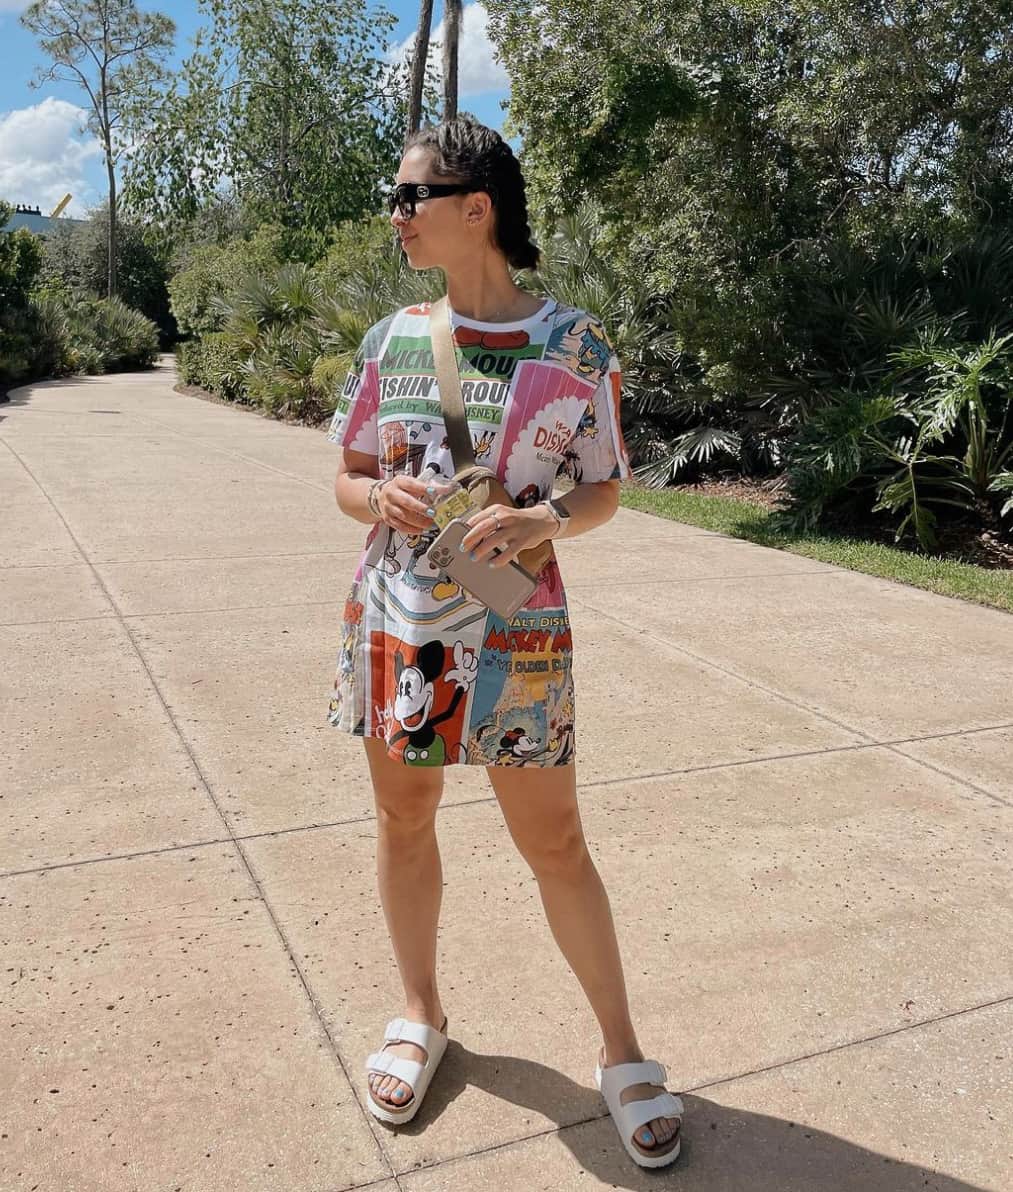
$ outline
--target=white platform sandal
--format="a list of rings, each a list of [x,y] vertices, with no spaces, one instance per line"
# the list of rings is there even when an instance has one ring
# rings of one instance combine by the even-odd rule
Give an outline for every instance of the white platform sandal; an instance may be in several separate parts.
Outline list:
[[[682,1122],[674,1139],[650,1148],[642,1148],[632,1139],[639,1128],[656,1118],[682,1118],[684,1107],[680,1096],[667,1091],[649,1099],[631,1100],[624,1104],[620,1100],[622,1092],[632,1085],[643,1083],[665,1086],[667,1079],[666,1069],[660,1062],[650,1060],[612,1065],[602,1068],[600,1057],[595,1070],[595,1081],[605,1100],[625,1148],[632,1159],[641,1167],[658,1168],[674,1162],[680,1154],[682,1139]]]
[[[426,1024],[414,1022],[401,1018],[392,1019],[386,1026],[384,1047],[369,1056],[366,1062],[366,1071],[390,1076],[409,1085],[412,1090],[412,1098],[401,1108],[374,1098],[372,1090],[367,1084],[368,1107],[373,1116],[388,1123],[402,1124],[412,1120],[419,1108],[434,1074],[447,1048],[447,1019],[445,1015],[442,1032]],[[409,1042],[423,1049],[427,1057],[425,1063],[394,1055],[385,1049],[390,1045],[398,1042]]]

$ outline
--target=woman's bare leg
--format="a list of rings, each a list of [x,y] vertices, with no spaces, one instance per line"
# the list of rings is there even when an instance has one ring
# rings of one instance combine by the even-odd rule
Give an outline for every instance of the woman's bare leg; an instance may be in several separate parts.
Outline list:
[[[381,739],[363,738],[372,778],[377,816],[377,877],[381,902],[405,994],[405,1010],[402,1017],[441,1029],[444,1017],[436,981],[437,930],[442,897],[443,875],[435,828],[435,815],[443,790],[443,768],[413,767],[391,760]],[[375,1096],[398,1108],[411,1102],[411,1088],[394,1077],[371,1074],[368,1079]],[[426,1053],[412,1043],[389,1045],[391,1053],[423,1062]]]
[[[584,990],[603,1032],[605,1065],[643,1060],[630,1015],[622,965],[609,899],[586,845],[577,802],[575,768],[573,764],[559,767],[487,767],[489,776],[512,838],[534,873],[552,934]],[[635,1139],[646,1149],[673,1146],[680,1119],[659,1118],[638,1129]],[[657,1096],[663,1089],[649,1084],[637,1084],[623,1094],[623,1102]]]

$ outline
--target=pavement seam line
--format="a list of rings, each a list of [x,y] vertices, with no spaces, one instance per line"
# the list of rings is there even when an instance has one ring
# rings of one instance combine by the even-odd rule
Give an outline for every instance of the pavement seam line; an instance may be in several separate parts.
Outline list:
[[[222,561],[240,561],[282,558],[329,558],[341,556],[351,556],[358,557],[361,553],[361,547],[350,547],[327,551],[306,551],[260,554],[197,556],[182,557],[93,560],[94,566],[139,566],[172,563],[212,563]],[[0,571],[13,570],[78,567],[85,566],[82,562],[68,563],[6,564],[0,564]]]
[[[767,695],[865,740],[869,744],[880,744],[866,731],[845,723],[826,711],[809,705],[785,693],[775,690],[756,680],[746,677],[729,667],[701,656],[688,648],[652,632],[639,631],[635,636],[663,645],[685,655],[701,665],[733,678]],[[912,762],[945,776],[992,801],[1005,806],[1013,806],[1011,802],[966,778],[951,774],[922,759],[911,757],[887,744],[882,746]],[[630,631],[628,623],[600,608],[578,598],[577,603],[601,617]]]
[[[63,514],[24,460],[7,444],[50,505],[100,586],[148,679],[152,689],[189,759],[195,774],[228,834],[228,840],[239,857],[272,925],[282,945],[284,955],[297,974],[319,1028],[330,1046],[332,1056],[346,1080],[379,1154],[391,1174],[387,1178],[397,1179],[392,1161],[382,1143],[378,1129],[362,1101],[357,1084],[352,1078],[303,969],[295,955],[251,862],[229,825],[189,741],[181,729],[161,690],[140,647],[101,576],[91,562]]]
[[[23,870],[0,872],[0,880],[62,869],[166,854],[185,849],[205,848],[235,841],[270,839],[300,833],[338,829],[377,822],[375,813],[359,817],[298,826],[183,843],[166,847],[64,861]],[[686,774],[726,769],[849,751],[871,750],[891,744],[887,742],[855,744],[706,765],[578,783],[578,790],[590,790],[623,784],[630,785]],[[1013,727],[1012,723],[902,740],[893,744],[913,743],[941,738],[1002,731]],[[498,800],[493,795],[470,799],[453,800],[439,805],[438,814],[450,813],[466,807],[494,804]],[[992,796],[1005,806],[1006,802],[1001,796]],[[112,616],[103,619],[114,620]]]
[[[860,1046],[968,1014],[1013,1002],[1013,995],[974,1006],[968,1007],[865,1037],[834,1045],[823,1050],[806,1054],[695,1086],[678,1089],[683,1094],[697,1094],[724,1084],[771,1072],[826,1055]],[[531,1142],[599,1121],[607,1121],[611,1115],[607,1112],[538,1131],[462,1154],[401,1170],[397,1176],[410,1176],[418,1172],[434,1170],[441,1167],[464,1162],[502,1150],[519,1147]]]
[[[117,614],[125,621],[134,620],[149,620],[172,617],[230,613],[242,611],[260,611],[278,608],[295,608],[342,607],[345,602],[344,598],[336,598],[331,600],[321,601],[302,601],[284,602],[203,609],[161,610],[131,614],[121,613]],[[15,628],[62,624],[73,624],[114,619],[116,612],[87,617],[69,618],[54,618],[20,622],[0,623],[1,628]]]

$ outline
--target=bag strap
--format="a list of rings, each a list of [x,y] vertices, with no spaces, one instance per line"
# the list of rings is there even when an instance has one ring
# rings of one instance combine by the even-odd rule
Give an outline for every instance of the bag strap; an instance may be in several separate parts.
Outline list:
[[[437,379],[443,415],[455,471],[476,464],[472,437],[467,422],[459,371],[451,328],[448,297],[444,296],[430,306],[430,331]]]

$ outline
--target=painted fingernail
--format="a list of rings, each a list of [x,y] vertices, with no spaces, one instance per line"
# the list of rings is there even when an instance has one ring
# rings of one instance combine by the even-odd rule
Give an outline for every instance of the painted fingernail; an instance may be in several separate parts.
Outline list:
[[[457,548],[459,553],[464,553],[468,550],[463,544],[459,544],[458,548]]]
[[[427,508],[426,513],[430,518],[434,517],[436,511],[432,508]]]
[[[474,551],[470,551],[472,552],[469,552],[469,558],[473,561],[477,561],[476,559],[476,555]]]

